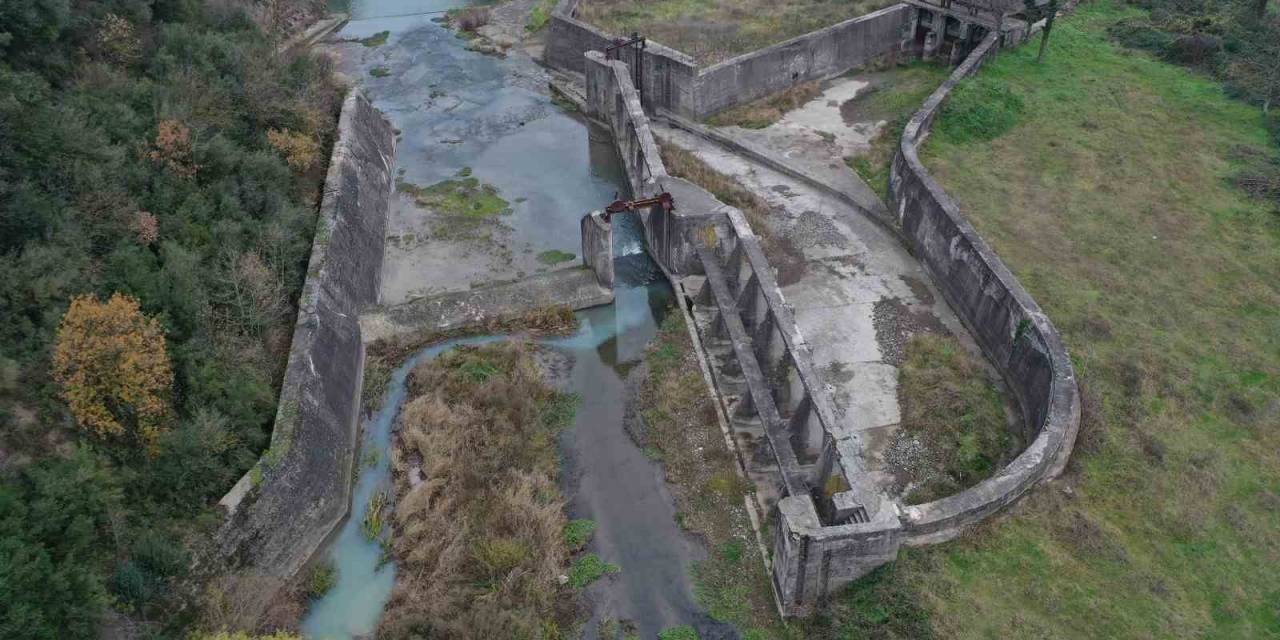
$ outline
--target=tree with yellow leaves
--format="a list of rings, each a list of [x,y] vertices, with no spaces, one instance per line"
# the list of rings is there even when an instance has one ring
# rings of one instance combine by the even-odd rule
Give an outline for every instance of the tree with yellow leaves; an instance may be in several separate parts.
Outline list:
[[[172,373],[162,332],[156,320],[141,313],[137,299],[116,293],[104,304],[91,294],[74,297],[58,328],[53,352],[53,375],[74,418],[81,427],[99,436],[116,437],[128,434],[140,441],[149,451],[154,451],[169,414],[169,394],[172,383]]]

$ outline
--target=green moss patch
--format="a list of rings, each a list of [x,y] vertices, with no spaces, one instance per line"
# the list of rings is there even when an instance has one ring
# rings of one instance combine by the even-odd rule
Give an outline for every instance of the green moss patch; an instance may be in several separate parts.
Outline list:
[[[559,250],[549,250],[541,252],[537,255],[537,259],[543,264],[548,265],[554,265],[566,262],[572,261],[576,258],[575,254]]]
[[[500,196],[497,188],[470,176],[470,170],[465,168],[459,178],[446,180],[424,188],[404,181],[397,181],[397,188],[401,191],[410,194],[418,205],[445,216],[478,219],[510,213],[509,203]]]
[[[389,31],[382,31],[371,36],[359,40],[360,44],[366,47],[378,47],[384,45],[388,40],[390,33]]]

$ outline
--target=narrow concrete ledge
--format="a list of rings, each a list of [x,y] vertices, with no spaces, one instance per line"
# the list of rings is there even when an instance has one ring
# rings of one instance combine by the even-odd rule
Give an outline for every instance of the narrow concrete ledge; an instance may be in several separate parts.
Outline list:
[[[282,53],[303,46],[310,46],[344,25],[349,19],[349,14],[340,12],[331,14],[317,21],[301,33],[294,36],[278,47],[278,51]]]
[[[423,330],[446,331],[477,323],[515,318],[551,304],[566,305],[577,310],[608,304],[613,301],[613,291],[600,285],[595,272],[586,266],[535,275],[520,281],[419,299],[390,307],[373,308],[359,317],[362,339],[366,345],[377,340],[415,333]]]

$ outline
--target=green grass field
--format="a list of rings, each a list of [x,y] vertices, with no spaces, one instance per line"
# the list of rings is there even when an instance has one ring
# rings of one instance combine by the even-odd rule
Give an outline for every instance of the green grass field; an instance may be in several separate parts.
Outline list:
[[[892,0],[786,0],[779,2],[764,0],[653,0],[639,3],[620,0],[582,0],[577,16],[618,35],[637,32],[692,56],[701,64],[711,64],[895,4]]]
[[[948,126],[945,113],[923,153],[927,164],[1060,329],[1072,356],[1084,395],[1084,420],[1072,463],[1063,479],[1033,492],[1018,508],[953,543],[907,555],[895,579],[911,586],[938,636],[961,638],[1280,638],[1280,238],[1280,212],[1230,186],[1248,157],[1275,153],[1258,110],[1227,98],[1217,83],[1109,43],[1104,29],[1131,11],[1110,0],[1097,0],[1058,22],[1043,66],[1033,62],[1038,41],[999,56],[980,71],[981,82],[1003,84],[1023,102],[1011,129],[991,140],[965,140],[963,126]]]

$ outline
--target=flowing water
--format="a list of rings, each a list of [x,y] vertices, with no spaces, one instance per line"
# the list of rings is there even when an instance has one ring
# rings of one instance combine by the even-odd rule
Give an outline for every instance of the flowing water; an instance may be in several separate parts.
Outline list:
[[[491,58],[466,50],[460,39],[422,14],[465,4],[440,0],[351,0],[352,20],[339,35],[353,40],[390,30],[389,44],[375,55],[356,43],[341,48],[344,70],[365,80],[367,93],[403,135],[397,150],[398,169],[405,180],[425,185],[451,177],[465,166],[513,200],[513,212],[504,218],[511,244],[525,247],[522,253],[550,250],[578,251],[579,217],[609,201],[622,186],[609,143],[589,140],[586,124],[554,107],[541,84],[546,80],[527,57]],[[583,591],[584,637],[595,637],[596,623],[606,618],[633,620],[643,638],[654,638],[661,629],[683,624],[695,625],[704,639],[734,637],[732,631],[712,622],[694,603],[688,570],[704,551],[675,525],[673,504],[659,465],[647,458],[626,432],[628,380],[673,298],[665,278],[644,251],[639,223],[630,216],[615,217],[616,303],[578,313],[580,327],[573,335],[542,342],[571,356],[573,364],[567,388],[582,399],[572,426],[561,437],[564,466],[562,482],[570,517],[595,519],[598,528],[587,550],[623,569]],[[498,341],[501,335],[450,340],[418,351],[393,373],[378,410],[364,421],[362,448],[350,517],[323,553],[336,569],[335,587],[311,605],[301,627],[306,638],[343,640],[373,633],[395,580],[395,563],[387,562],[379,542],[367,540],[360,527],[371,495],[391,485],[387,454],[395,419],[405,395],[405,380],[411,368],[457,345]],[[426,257],[390,256],[384,275],[383,301],[406,295],[428,274],[440,280],[451,267],[464,279],[478,274],[492,280],[521,273],[528,261],[495,269],[473,261],[474,273],[465,273],[466,259],[442,260],[427,253]],[[367,71],[374,65],[390,68],[388,76],[369,80]]]

